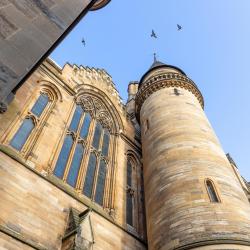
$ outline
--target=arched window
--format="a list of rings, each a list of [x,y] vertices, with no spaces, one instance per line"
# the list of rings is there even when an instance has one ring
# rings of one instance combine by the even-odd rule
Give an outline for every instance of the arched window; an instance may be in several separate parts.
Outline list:
[[[205,181],[208,194],[209,197],[211,202],[216,203],[220,202],[220,201],[217,195],[213,182],[210,180],[208,179]]]
[[[127,164],[127,186],[126,203],[126,223],[131,226],[133,226],[133,203],[134,189],[132,187],[132,171],[133,173],[132,165],[130,159],[128,159]]]
[[[86,112],[83,104],[77,104],[73,116],[69,124],[63,144],[55,164],[54,175],[61,179],[73,187],[82,190],[82,194],[94,201],[101,206],[104,206],[105,196],[106,180],[108,165],[110,161],[110,142],[112,138],[110,134],[110,128],[104,125],[103,120],[99,120],[99,116],[93,112]]]
[[[10,142],[10,145],[17,150],[20,151],[22,150],[25,144],[32,133],[35,127],[39,127],[41,125],[42,121],[40,118],[47,106],[50,101],[47,93],[41,93],[29,112],[29,113],[28,117],[26,117],[17,131],[13,137]]]

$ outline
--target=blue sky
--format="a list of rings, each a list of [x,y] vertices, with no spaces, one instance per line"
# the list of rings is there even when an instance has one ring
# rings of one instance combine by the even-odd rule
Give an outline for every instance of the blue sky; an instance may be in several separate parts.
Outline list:
[[[220,141],[225,152],[229,152],[237,164],[242,175],[250,181],[250,92],[250,79],[248,79],[250,51],[250,0],[244,0],[144,0],[112,0],[110,4],[99,11],[89,12],[86,16],[53,52],[51,56],[60,66],[69,63],[106,69],[111,76],[125,102],[127,98],[127,86],[130,81],[138,80],[153,62],[153,53],[156,52],[160,61],[180,67],[198,86],[202,93],[205,101],[205,111]],[[152,39],[150,35],[153,28],[159,39]],[[183,30],[177,31],[176,23],[183,25]],[[86,48],[81,44],[83,36],[86,42]]]

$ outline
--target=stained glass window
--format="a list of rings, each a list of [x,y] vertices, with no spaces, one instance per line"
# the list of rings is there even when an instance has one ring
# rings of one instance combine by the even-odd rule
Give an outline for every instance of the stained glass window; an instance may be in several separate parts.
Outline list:
[[[89,127],[91,122],[91,117],[89,113],[86,113],[84,119],[84,123],[83,121],[82,127],[80,133],[80,137],[85,138],[87,137],[89,131]]]
[[[211,202],[213,202],[218,203],[219,201],[219,200],[215,191],[213,184],[210,180],[206,180],[206,183],[209,196]]]
[[[109,144],[110,136],[108,131],[106,130],[105,130],[103,138],[102,149],[102,153],[104,156],[108,156]]]
[[[102,126],[98,121],[96,124],[94,136],[92,144],[92,146],[96,148],[97,149],[99,149],[99,144],[101,136],[102,130]]]
[[[101,160],[99,168],[97,180],[97,184],[95,194],[95,200],[99,205],[103,205],[104,188],[105,186],[106,169],[106,164],[104,160]]]
[[[76,132],[78,128],[79,123],[82,115],[83,111],[80,105],[77,105],[72,119],[69,129],[72,131]]]
[[[34,127],[34,123],[32,119],[30,118],[26,118],[23,122],[22,124],[12,139],[10,143],[11,146],[16,149],[20,151],[25,143]]]
[[[82,144],[78,143],[75,150],[73,159],[71,163],[71,164],[67,178],[67,183],[73,187],[75,187],[78,175],[78,174],[80,167],[83,156],[84,150],[84,148]]]
[[[60,153],[54,170],[54,174],[58,177],[61,178],[63,177],[66,166],[69,156],[70,152],[73,142],[72,136],[71,135],[67,135],[64,141],[63,146]]]
[[[96,160],[97,162],[96,155],[93,153],[91,153],[90,156],[87,169],[84,185],[83,192],[83,194],[91,198],[92,194],[93,185],[95,172],[96,166]]]
[[[49,101],[49,98],[47,94],[41,94],[34,105],[31,110],[32,113],[38,117],[40,117],[40,116],[47,105]]]

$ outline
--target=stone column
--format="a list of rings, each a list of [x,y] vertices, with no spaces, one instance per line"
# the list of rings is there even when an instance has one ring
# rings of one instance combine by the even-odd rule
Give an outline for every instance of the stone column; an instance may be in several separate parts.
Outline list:
[[[196,85],[186,76],[184,72],[175,67],[161,64],[149,70],[141,80],[139,90],[136,97],[137,115],[141,125],[142,148],[143,153],[145,200],[148,242],[150,250],[191,249],[248,249],[250,245],[250,205],[244,192],[228,161],[214,132],[203,110],[203,98]],[[219,202],[214,202],[210,200],[205,180],[212,180]]]

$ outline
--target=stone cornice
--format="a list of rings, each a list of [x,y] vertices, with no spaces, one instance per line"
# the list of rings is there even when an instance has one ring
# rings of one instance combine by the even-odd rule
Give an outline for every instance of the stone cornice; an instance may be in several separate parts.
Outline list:
[[[164,88],[171,87],[178,87],[183,88],[189,91],[195,95],[203,108],[204,108],[204,102],[203,97],[201,93],[196,85],[192,80],[185,76],[181,74],[176,73],[172,73],[168,72],[170,73],[163,73],[156,75],[151,76],[147,81],[143,82],[137,93],[135,101],[136,101],[136,109],[137,117],[139,116],[140,110],[144,102],[150,95],[159,90]]]

